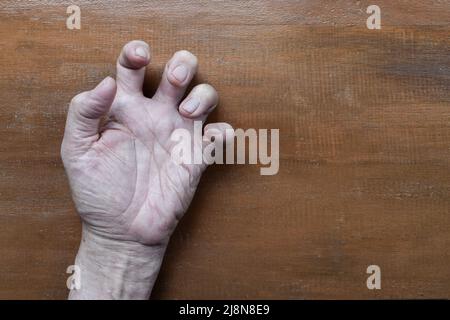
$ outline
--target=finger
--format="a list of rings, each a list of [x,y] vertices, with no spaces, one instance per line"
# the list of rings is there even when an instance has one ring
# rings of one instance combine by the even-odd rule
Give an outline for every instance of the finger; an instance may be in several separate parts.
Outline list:
[[[188,118],[205,120],[209,113],[217,106],[218,102],[218,93],[211,85],[207,84],[200,84],[193,88],[189,94],[180,105],[179,110],[180,114]]]
[[[118,90],[122,91],[128,94],[142,94],[142,90],[145,74],[145,67],[150,61],[150,50],[148,44],[143,41],[135,40],[126,44],[123,48],[117,62],[117,82]]]
[[[202,166],[204,169],[208,165],[215,163],[228,163],[227,161],[228,157],[225,151],[228,151],[228,146],[230,146],[234,140],[234,129],[230,124],[222,122],[223,123],[213,123],[206,125],[204,129],[203,142],[203,159]],[[234,157],[234,149],[233,151],[233,159]]]
[[[175,53],[168,63],[166,65],[161,82],[153,98],[162,102],[173,105],[177,105],[180,100],[183,96],[187,87],[197,71],[198,62],[196,57],[188,51],[183,50]]]
[[[98,140],[98,131],[101,118],[107,114],[114,99],[116,91],[116,83],[111,77],[107,77],[98,85],[92,90],[79,94],[73,98],[69,107],[64,137],[62,147],[62,152],[70,154],[75,154],[84,152],[91,146],[93,142]]]

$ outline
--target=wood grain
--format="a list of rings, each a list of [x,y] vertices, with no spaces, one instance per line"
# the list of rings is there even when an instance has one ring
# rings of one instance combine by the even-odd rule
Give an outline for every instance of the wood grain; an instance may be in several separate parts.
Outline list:
[[[190,210],[174,234],[153,297],[162,298],[287,298],[291,299],[338,298],[450,298],[450,1],[376,0],[382,11],[382,30],[368,30],[365,26],[369,1],[335,1],[317,0],[289,1],[74,1],[82,10],[82,30],[67,30],[65,25],[67,1],[1,1],[0,12],[0,299],[64,299],[67,295],[65,270],[74,260],[80,236],[80,223],[75,213],[59,155],[68,101],[78,92],[89,89],[107,75],[114,75],[114,62],[122,46],[131,39],[143,39],[152,45],[153,61],[147,74],[146,93],[153,93],[164,64],[175,50],[186,49],[198,55],[200,67],[196,82],[208,82],[218,89],[222,100],[212,119],[228,121],[238,128],[280,128],[281,161],[278,176],[260,176],[258,166],[218,166],[207,170]],[[366,268],[375,263],[382,269],[382,290],[366,289]]]

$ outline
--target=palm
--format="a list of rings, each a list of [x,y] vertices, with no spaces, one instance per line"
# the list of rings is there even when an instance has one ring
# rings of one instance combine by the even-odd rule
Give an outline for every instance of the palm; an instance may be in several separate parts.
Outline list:
[[[165,99],[149,99],[141,95],[133,94],[121,87],[118,79],[118,89],[109,112],[108,120],[103,124],[95,141],[80,155],[74,156],[74,161],[65,161],[77,210],[86,224],[98,233],[110,237],[135,241],[147,244],[157,243],[166,240],[189,205],[205,165],[193,165],[177,164],[170,156],[175,143],[170,139],[174,129],[183,128],[193,133],[194,120],[180,115],[177,105],[172,101]],[[204,120],[204,112],[196,120]]]
[[[173,144],[169,137],[176,128],[192,129],[192,121],[181,117],[175,108],[144,98],[134,99],[130,98],[127,103],[113,104],[112,114],[121,120],[123,124],[113,121],[108,122],[97,143],[93,145],[86,162],[85,176],[80,177],[76,183],[83,184],[83,189],[96,188],[87,194],[93,199],[82,199],[86,207],[79,211],[92,226],[125,236],[137,236],[142,242],[152,242],[169,234],[178,220],[186,210],[192,198],[201,173],[200,166],[191,165],[187,166],[176,164],[170,157]],[[97,183],[92,185],[93,176]],[[82,197],[87,197],[84,191]],[[96,219],[89,219],[93,215]]]

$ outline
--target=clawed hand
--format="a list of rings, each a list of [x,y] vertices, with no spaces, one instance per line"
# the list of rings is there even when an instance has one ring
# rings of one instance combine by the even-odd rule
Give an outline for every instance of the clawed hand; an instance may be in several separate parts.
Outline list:
[[[146,66],[150,61],[150,47],[144,41],[133,41],[125,45],[117,61],[117,80],[107,77],[95,89],[77,95],[71,102],[61,151],[77,210],[84,223],[83,227],[101,237],[119,240],[133,241],[148,245],[166,242],[176,225],[190,204],[205,164],[179,165],[170,158],[174,143],[170,138],[173,131],[182,128],[193,131],[194,120],[204,121],[218,103],[218,95],[214,88],[206,83],[198,85],[181,101],[187,87],[197,70],[197,58],[188,51],[177,51],[166,65],[158,90],[152,98],[144,97],[142,90]],[[224,122],[206,125],[205,130],[213,129],[223,132],[231,127]]]

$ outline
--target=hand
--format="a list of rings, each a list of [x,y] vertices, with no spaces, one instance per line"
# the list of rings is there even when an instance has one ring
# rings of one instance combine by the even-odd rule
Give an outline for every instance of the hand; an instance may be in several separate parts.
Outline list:
[[[205,84],[195,86],[185,99],[180,103],[187,87],[197,70],[197,58],[187,51],[177,51],[166,65],[159,88],[151,99],[144,96],[142,90],[146,66],[150,61],[150,47],[143,41],[132,41],[124,47],[118,59],[116,81],[109,77],[105,79],[94,89],[77,95],[70,104],[64,137],[61,150],[63,162],[68,176],[76,208],[83,222],[83,240],[77,260],[95,259],[95,251],[107,250],[114,254],[115,248],[123,253],[122,257],[138,256],[137,260],[147,264],[145,255],[154,256],[149,248],[158,248],[160,259],[171,234],[190,204],[201,175],[206,164],[178,164],[172,160],[171,151],[175,144],[170,138],[175,129],[182,128],[189,130],[193,137],[194,120],[204,121],[217,104],[219,96],[212,86]],[[212,129],[225,133],[231,127],[223,122],[205,126],[205,132]],[[91,262],[76,261],[86,265]],[[96,265],[109,262],[101,261]],[[88,247],[83,251],[83,245]]]

